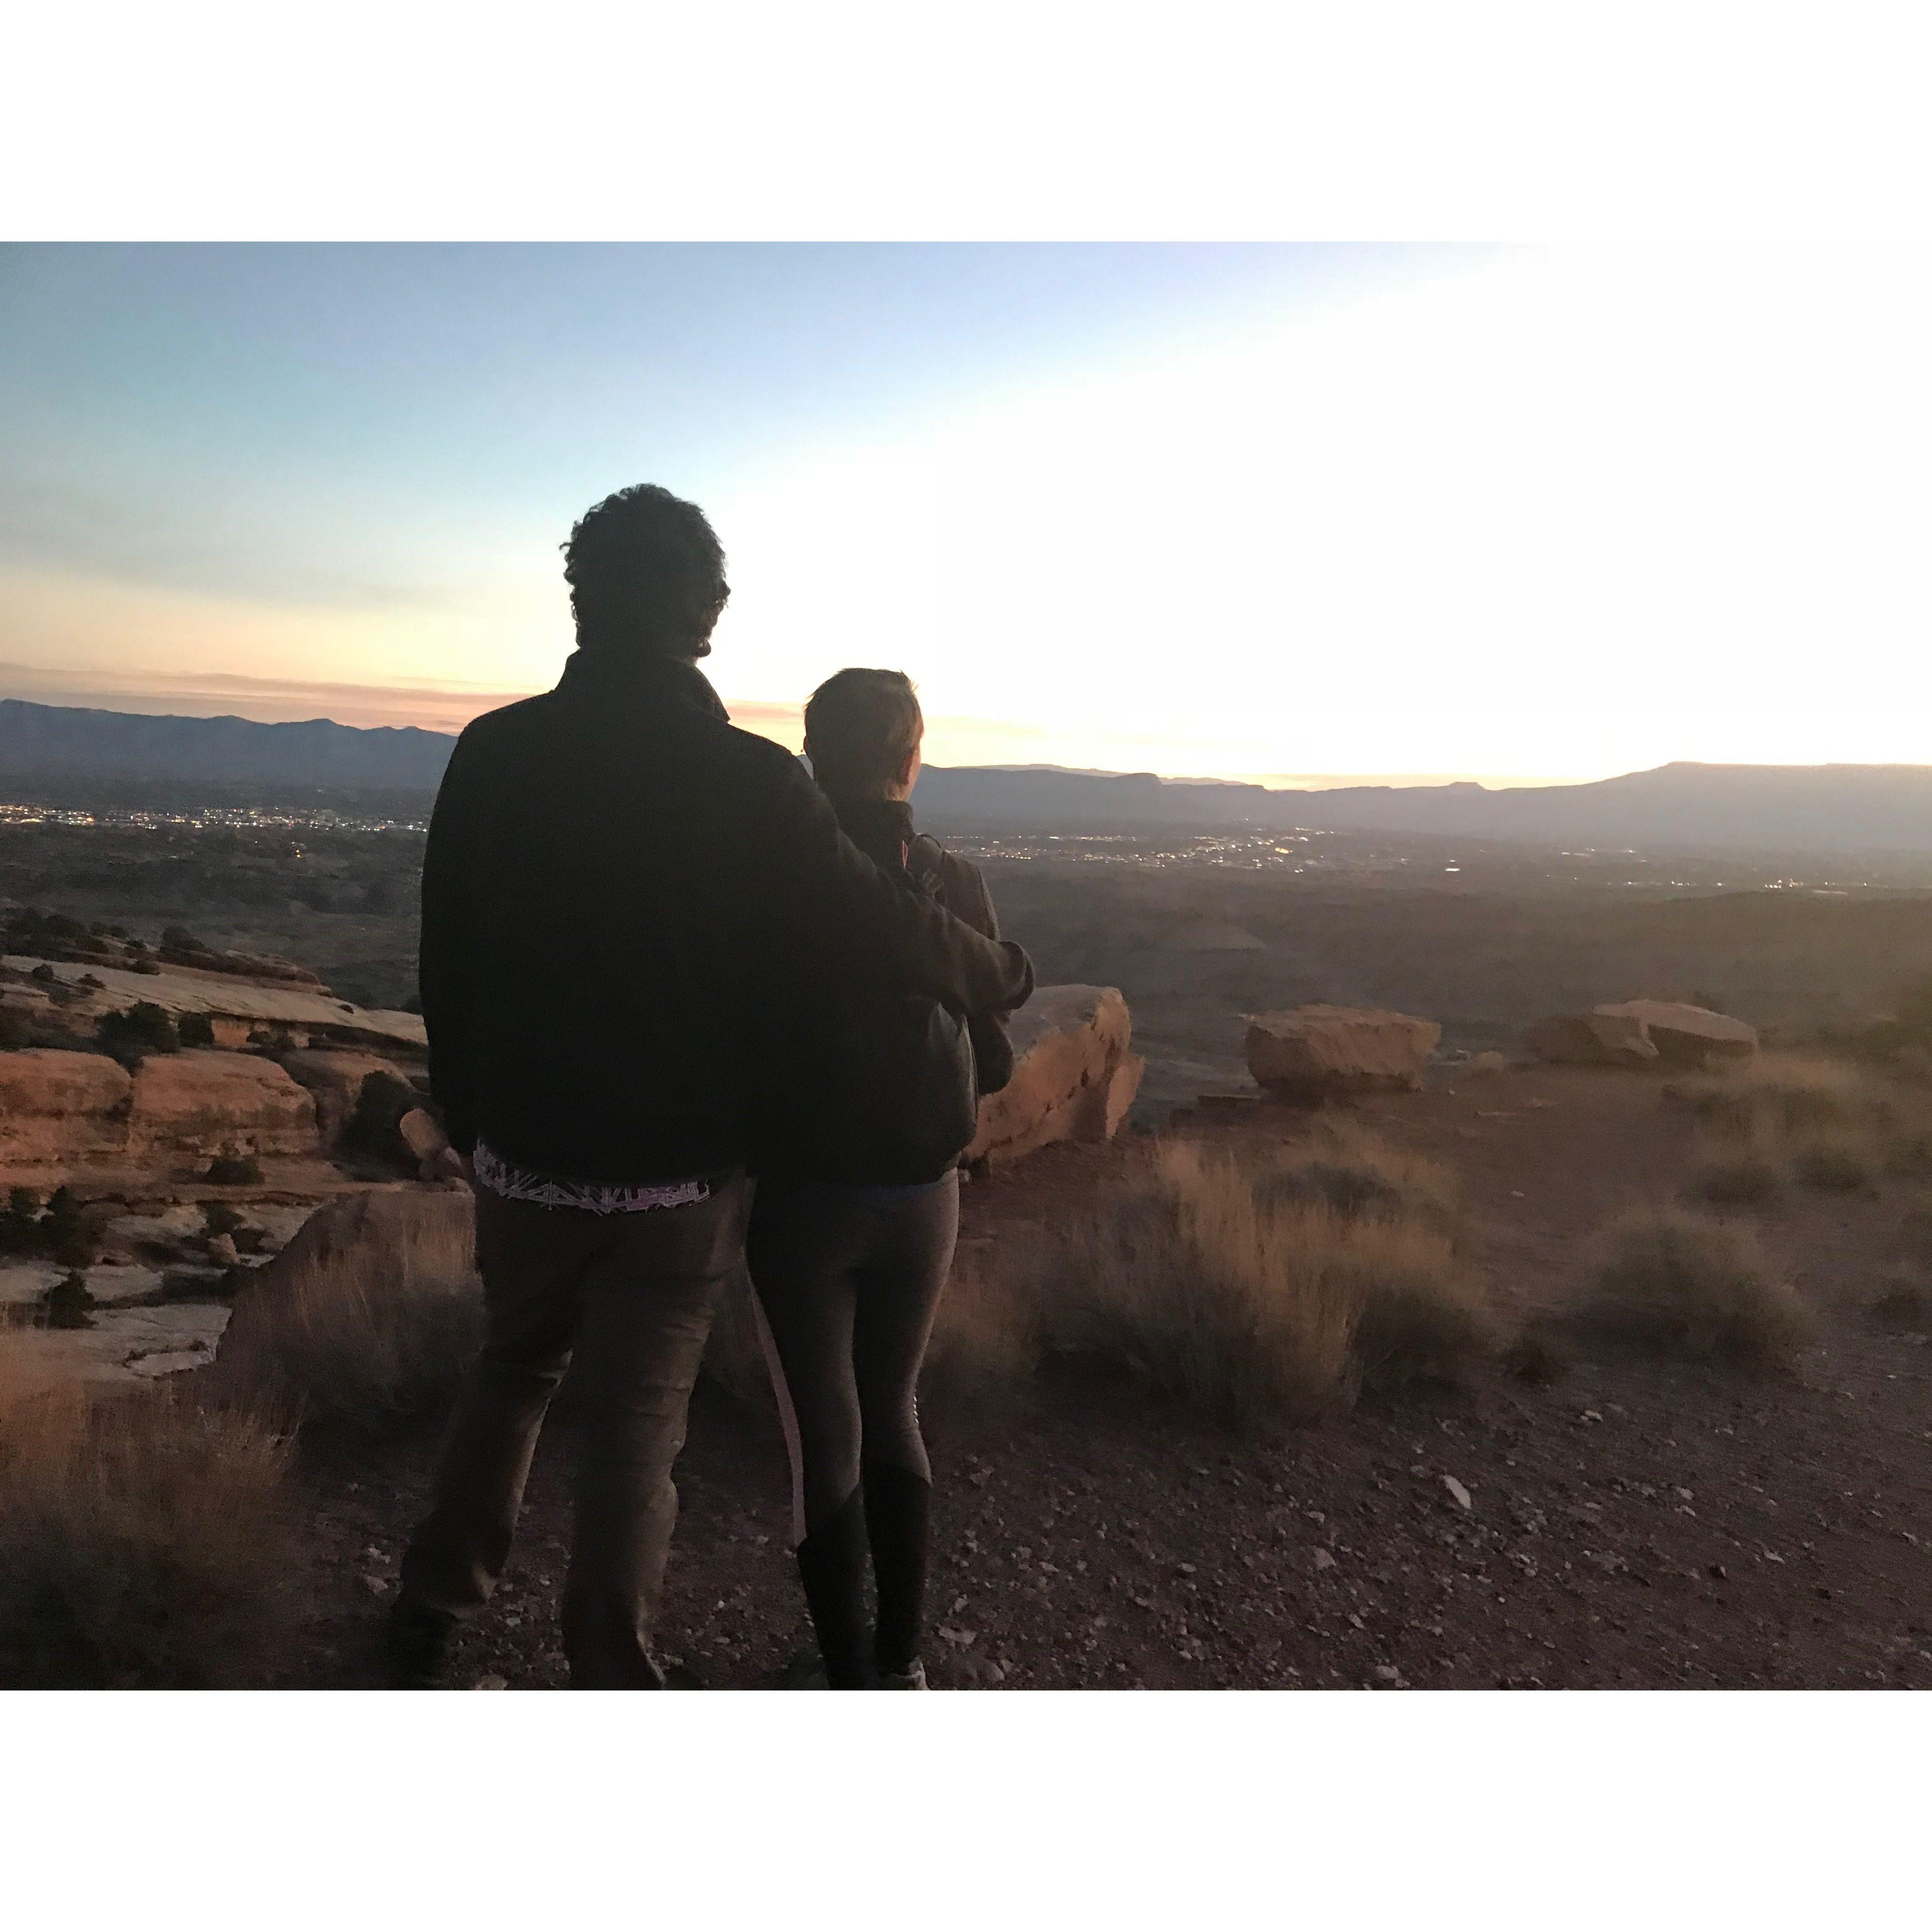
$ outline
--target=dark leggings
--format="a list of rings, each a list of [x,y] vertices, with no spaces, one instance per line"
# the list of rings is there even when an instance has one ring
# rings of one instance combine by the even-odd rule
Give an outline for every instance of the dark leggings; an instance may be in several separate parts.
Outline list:
[[[760,1180],[747,1241],[751,1274],[769,1327],[793,1424],[795,1484],[801,1507],[800,1568],[830,1676],[862,1677],[862,1569],[868,1552],[879,1593],[875,1660],[886,1670],[903,1671],[917,1654],[926,1564],[930,1469],[916,1408],[917,1379],[957,1238],[958,1203],[957,1172],[926,1187],[892,1189]]]

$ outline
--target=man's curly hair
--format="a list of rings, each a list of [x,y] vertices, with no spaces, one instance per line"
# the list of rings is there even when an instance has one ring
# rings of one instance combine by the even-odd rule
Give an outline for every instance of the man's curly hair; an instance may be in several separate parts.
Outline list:
[[[562,551],[580,646],[698,658],[709,653],[710,634],[729,595],[722,548],[702,510],[658,485],[646,484],[622,489],[592,506],[575,525]]]

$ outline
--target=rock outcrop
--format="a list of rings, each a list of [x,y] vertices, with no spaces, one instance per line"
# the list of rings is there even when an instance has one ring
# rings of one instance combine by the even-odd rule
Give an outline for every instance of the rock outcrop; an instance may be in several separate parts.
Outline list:
[[[280,1054],[280,1064],[314,1099],[319,1130],[324,1142],[332,1144],[355,1112],[364,1081],[370,1073],[382,1072],[407,1084],[407,1076],[394,1063],[377,1054],[350,1049],[308,1048]]]
[[[0,964],[20,976],[45,968],[50,994],[71,1000],[74,1013],[91,1019],[142,1003],[155,1004],[176,1019],[190,1013],[208,1018],[218,1045],[241,1047],[258,1029],[274,1032],[299,1045],[313,1041],[420,1054],[427,1049],[424,1024],[419,1015],[362,1008],[303,983],[263,980],[182,966],[142,974],[113,965],[72,960],[41,961],[29,956],[8,954]]]
[[[474,1246],[474,1197],[466,1186],[380,1188],[339,1197],[315,1210],[273,1259],[256,1270],[244,1291],[244,1298],[273,1292],[304,1273],[365,1267],[372,1285],[414,1268],[444,1274],[467,1269]]]
[[[1418,1089],[1442,1030],[1436,1022],[1388,1011],[1312,1004],[1250,1016],[1245,1042],[1249,1070],[1263,1088],[1288,1098],[1318,1099],[1365,1091]]]
[[[1738,1064],[1754,1059],[1760,1047],[1756,1030],[1742,1020],[1692,1004],[1640,999],[1594,1009],[1594,1016],[1623,1018],[1642,1026],[1664,1064],[1673,1067],[1702,1067]]]
[[[1136,1094],[1145,1063],[1129,1051],[1132,1026],[1126,1001],[1117,988],[1076,984],[1042,987],[1010,1024],[1016,1064],[1007,1088],[982,1100],[976,1134],[966,1158],[1003,1164],[1055,1142],[1108,1140],[1119,1130]]]
[[[1750,1060],[1759,1049],[1756,1031],[1746,1022],[1708,1010],[1682,1003],[1638,1000],[1600,1005],[1586,1015],[1556,1016],[1534,1022],[1524,1033],[1525,1047],[1534,1058],[1548,1063],[1702,1069]]]
[[[1657,1060],[1658,1052],[1640,1022],[1624,1016],[1594,1014],[1552,1016],[1534,1022],[1524,1032],[1525,1046],[1532,1057],[1546,1064],[1639,1065]]]
[[[104,1055],[45,1048],[0,1052],[0,1163],[17,1167],[52,1166],[118,1157],[126,1146],[133,1080],[117,1062]]]
[[[320,1148],[315,1104],[310,1095],[274,1061],[251,1055],[206,1049],[148,1056],[135,1072],[128,1122],[128,1154],[134,1160],[160,1162],[212,1156],[226,1148],[270,1156],[313,1154]]]

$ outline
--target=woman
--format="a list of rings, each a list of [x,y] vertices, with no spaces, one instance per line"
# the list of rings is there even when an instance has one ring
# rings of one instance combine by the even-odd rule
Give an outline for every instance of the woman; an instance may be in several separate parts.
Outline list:
[[[916,1411],[916,1382],[957,1237],[959,1157],[973,1137],[979,1096],[1004,1085],[1012,1069],[1010,1049],[998,1020],[963,1019],[935,1001],[858,979],[800,988],[779,1012],[747,1256],[775,1359],[772,1369],[793,1454],[798,1565],[830,1688],[926,1688],[920,1649],[929,1536],[930,1470]],[[805,710],[806,754],[847,835],[880,866],[908,880],[990,938],[998,923],[981,872],[914,830],[908,799],[919,772],[923,721],[913,685],[901,672],[848,668],[820,686]],[[877,1624],[867,1619],[865,1586],[868,1557],[877,1589]]]

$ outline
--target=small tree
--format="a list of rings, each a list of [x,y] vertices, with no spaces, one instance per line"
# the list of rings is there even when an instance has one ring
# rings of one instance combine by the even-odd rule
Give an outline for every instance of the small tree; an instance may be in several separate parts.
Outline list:
[[[212,1184],[219,1185],[260,1185],[263,1180],[263,1172],[259,1160],[254,1154],[234,1148],[225,1148],[212,1160],[205,1178]]]
[[[366,1075],[359,1089],[356,1106],[341,1136],[344,1146],[352,1150],[381,1160],[398,1160],[403,1152],[397,1126],[403,1115],[418,1104],[415,1092],[404,1081],[380,1070]]]
[[[80,1272],[70,1270],[46,1291],[43,1303],[48,1327],[61,1329],[84,1329],[93,1326],[91,1311],[97,1304]]]
[[[180,1044],[184,1048],[212,1048],[216,1044],[212,1018],[206,1013],[188,1012],[180,1016],[176,1026]]]
[[[148,1053],[173,1053],[180,1051],[182,1041],[174,1021],[165,1010],[154,1003],[142,1001],[124,1011],[104,1014],[98,1024],[97,1037],[106,1051],[132,1071]]]
[[[32,1045],[34,1029],[32,1017],[25,1010],[12,1006],[0,1006],[0,1051],[21,1049]]]

